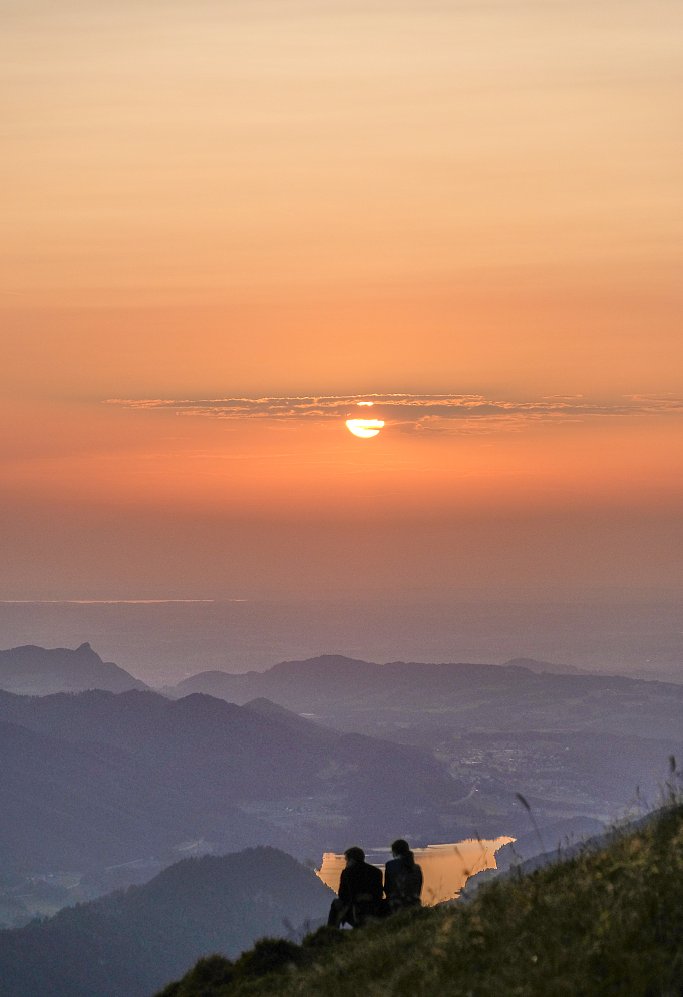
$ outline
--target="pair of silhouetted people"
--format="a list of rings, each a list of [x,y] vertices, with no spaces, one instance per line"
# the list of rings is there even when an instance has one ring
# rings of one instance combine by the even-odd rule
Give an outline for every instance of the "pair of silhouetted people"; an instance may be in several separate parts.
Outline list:
[[[382,917],[405,908],[419,906],[423,880],[421,868],[415,862],[413,854],[405,840],[399,839],[391,845],[393,859],[386,863],[384,881],[380,870],[365,861],[365,852],[359,847],[355,846],[345,851],[346,865],[341,874],[338,896],[332,903],[327,925],[339,927],[346,922],[354,928],[362,925],[368,917]]]

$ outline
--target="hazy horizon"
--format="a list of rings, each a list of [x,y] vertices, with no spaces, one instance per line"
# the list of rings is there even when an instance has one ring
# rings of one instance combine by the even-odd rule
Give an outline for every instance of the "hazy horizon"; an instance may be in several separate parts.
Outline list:
[[[329,653],[383,663],[387,661],[501,663],[516,657],[528,657],[586,669],[678,681],[683,680],[683,633],[680,626],[680,602],[675,598],[654,603],[593,600],[555,603],[468,602],[464,600],[436,603],[366,600],[300,602],[263,600],[207,601],[0,602],[0,647],[28,644],[75,647],[87,640],[102,658],[116,663],[151,685],[164,685],[204,670],[246,671],[266,669],[283,660],[297,660]]]

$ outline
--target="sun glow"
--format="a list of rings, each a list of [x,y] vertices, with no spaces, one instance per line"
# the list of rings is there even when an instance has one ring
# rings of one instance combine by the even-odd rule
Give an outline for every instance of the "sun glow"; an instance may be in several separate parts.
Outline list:
[[[352,434],[360,438],[367,439],[378,435],[385,424],[383,420],[373,419],[347,419],[345,425]]]

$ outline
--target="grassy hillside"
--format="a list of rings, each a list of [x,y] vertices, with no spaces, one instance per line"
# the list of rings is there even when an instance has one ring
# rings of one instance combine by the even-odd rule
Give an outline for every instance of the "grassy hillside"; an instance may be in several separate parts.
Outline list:
[[[217,956],[200,962],[185,978],[166,987],[162,997],[242,997],[248,995],[329,995],[335,997],[363,995],[469,995],[473,997],[516,995],[545,997],[610,994],[626,997],[671,997],[683,991],[683,805],[665,807],[641,830],[619,834],[602,851],[587,850],[577,857],[526,876],[505,879],[484,886],[470,902],[403,915],[354,933],[322,929],[298,946],[282,941],[263,940],[233,963]]]

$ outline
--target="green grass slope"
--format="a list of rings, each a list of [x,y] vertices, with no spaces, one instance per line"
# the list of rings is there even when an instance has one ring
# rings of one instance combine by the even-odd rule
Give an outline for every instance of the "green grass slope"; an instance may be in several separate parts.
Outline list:
[[[398,995],[468,995],[472,997],[552,997],[606,994],[628,997],[672,997],[683,993],[683,805],[665,807],[642,829],[616,835],[603,850],[587,850],[579,856],[528,875],[495,881],[482,887],[470,902],[404,914],[353,933],[321,929],[297,946],[282,940],[263,940],[233,963],[217,955],[201,961],[181,980],[164,988],[162,997],[245,997],[249,995],[329,995],[335,997]]]

